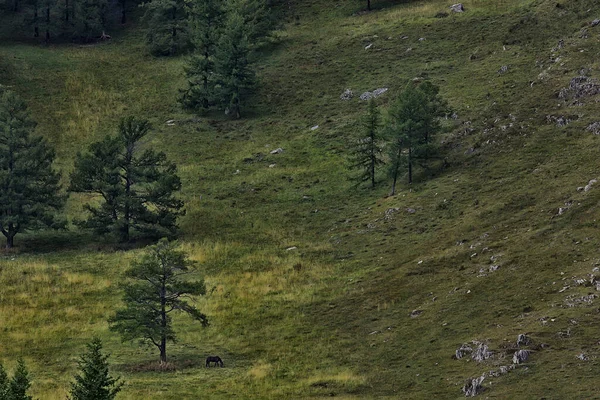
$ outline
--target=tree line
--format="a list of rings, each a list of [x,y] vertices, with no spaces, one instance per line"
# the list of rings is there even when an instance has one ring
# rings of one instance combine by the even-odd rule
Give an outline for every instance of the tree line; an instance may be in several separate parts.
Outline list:
[[[87,219],[75,222],[78,226],[91,229],[98,234],[110,235],[120,242],[129,242],[133,237],[173,237],[177,230],[177,218],[184,214],[184,202],[175,196],[182,186],[175,164],[169,161],[165,154],[143,145],[143,140],[151,128],[148,121],[134,117],[124,117],[118,126],[117,134],[91,144],[85,153],[77,153],[68,191],[78,193],[87,193],[93,195],[93,200],[83,206],[87,214]],[[21,232],[48,228],[65,228],[66,220],[59,215],[67,198],[60,184],[60,175],[51,167],[56,154],[45,139],[34,135],[35,124],[24,101],[13,91],[0,87],[0,230],[6,238],[6,248],[14,246],[14,237]]]
[[[406,174],[408,184],[412,184],[415,167],[427,168],[429,162],[440,154],[435,138],[441,130],[440,119],[449,113],[449,108],[446,102],[439,94],[439,87],[427,81],[422,83],[409,83],[389,107],[383,119],[373,97],[369,102],[367,111],[361,122],[362,128],[352,140],[350,158],[351,169],[359,171],[353,178],[359,182],[368,182],[371,188],[375,188],[378,169],[383,165],[387,166],[387,175],[391,180],[391,195],[395,194],[398,180],[402,174]]]

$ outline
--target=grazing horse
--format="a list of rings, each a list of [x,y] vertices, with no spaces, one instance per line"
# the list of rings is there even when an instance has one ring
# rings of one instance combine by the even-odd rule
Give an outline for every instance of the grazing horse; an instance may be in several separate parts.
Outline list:
[[[222,359],[218,356],[208,356],[206,359],[206,367],[210,367],[210,363],[214,363],[215,365],[213,366],[218,367],[216,366],[224,367]]]

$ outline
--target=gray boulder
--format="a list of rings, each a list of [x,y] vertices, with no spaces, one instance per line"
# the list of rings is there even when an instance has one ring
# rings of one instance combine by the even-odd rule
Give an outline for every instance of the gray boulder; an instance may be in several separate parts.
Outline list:
[[[453,12],[461,13],[465,11],[464,7],[462,3],[456,3],[458,4],[454,4],[449,7]]]
[[[462,390],[466,397],[474,397],[484,391],[482,384],[485,378],[485,375],[474,378],[469,378],[463,387]]]

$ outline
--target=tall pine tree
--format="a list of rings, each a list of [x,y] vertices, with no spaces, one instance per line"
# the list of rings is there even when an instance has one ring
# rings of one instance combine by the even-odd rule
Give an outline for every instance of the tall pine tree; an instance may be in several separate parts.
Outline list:
[[[36,124],[31,118],[24,101],[11,91],[0,88],[0,230],[6,238],[6,248],[13,247],[15,234],[23,231],[40,229],[45,226],[56,228],[64,226],[64,222],[57,219],[57,212],[63,207],[65,198],[59,194],[60,187],[59,183],[60,177],[52,168],[55,153],[42,137],[31,136]]]
[[[191,48],[191,40],[189,35],[187,10],[184,0],[152,0],[142,4],[146,10],[144,15],[144,19],[147,25],[147,32],[146,37],[151,54],[158,56],[170,56],[183,53],[187,51]]]
[[[241,108],[242,98],[246,90],[254,86],[255,80],[255,74],[250,65],[249,58],[251,50],[248,35],[248,30],[250,26],[246,24],[239,5],[237,1],[232,1],[229,8],[223,31],[218,44],[215,63],[219,96],[222,105],[229,110],[229,114],[237,118],[241,118]]]
[[[352,151],[352,168],[362,171],[358,177],[359,182],[369,181],[371,188],[375,187],[376,168],[383,163],[382,156],[382,148],[380,135],[381,117],[376,105],[375,101],[372,97],[368,104],[367,114],[362,119],[362,129],[361,134],[358,138],[354,138],[355,142]]]
[[[182,312],[201,322],[203,326],[209,325],[207,317],[186,301],[189,296],[204,295],[206,288],[203,280],[191,281],[183,277],[193,271],[190,268],[192,264],[185,253],[177,250],[173,243],[169,243],[166,239],[162,239],[157,245],[150,247],[140,260],[133,263],[131,268],[127,273],[129,280],[124,286],[124,298],[125,308],[118,311],[110,321],[112,330],[119,332],[124,340],[131,340],[138,339],[156,346],[159,351],[161,363],[167,363],[167,341],[175,341],[176,336],[172,326],[171,312]]]
[[[188,5],[189,21],[194,51],[185,68],[188,85],[187,89],[183,90],[180,102],[186,107],[192,109],[208,109],[209,105],[215,101],[215,83],[214,76],[215,68],[214,61],[224,11],[220,0],[192,0]]]
[[[150,237],[172,236],[177,232],[176,218],[183,214],[183,202],[175,197],[174,193],[180,190],[181,183],[174,163],[168,161],[165,154],[148,148],[144,150],[142,141],[150,129],[150,122],[132,117],[121,119],[117,136],[107,136],[104,140],[91,144],[87,154],[78,153],[75,162],[75,169],[71,176],[70,191],[96,194],[102,199],[99,206],[86,205],[85,209],[90,213],[89,219],[80,223],[83,227],[91,228],[100,234],[113,234],[122,242],[128,242],[133,232]]]

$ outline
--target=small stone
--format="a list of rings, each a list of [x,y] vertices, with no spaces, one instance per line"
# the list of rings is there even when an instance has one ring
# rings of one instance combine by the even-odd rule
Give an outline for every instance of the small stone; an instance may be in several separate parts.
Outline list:
[[[274,164],[270,164],[269,167],[270,168],[274,168],[276,166],[275,162]]]
[[[408,208],[407,207],[406,212],[410,214],[414,214],[416,211],[416,210],[412,208]]]
[[[453,12],[461,13],[465,11],[464,7],[462,3],[456,3],[458,4],[454,4],[449,7]]]
[[[591,27],[594,27],[600,24],[600,19],[595,19],[590,23]]]
[[[374,45],[372,43],[368,44],[366,47],[365,45],[365,50],[368,50]]]
[[[351,89],[347,89],[340,95],[340,99],[346,101],[351,100],[353,97],[353,93]]]
[[[277,149],[270,151],[270,154],[280,154],[284,152],[285,151],[281,148],[277,148]]]
[[[313,126],[309,129],[312,131],[317,130],[319,127],[319,125],[314,125],[316,126]]]
[[[582,361],[588,361],[589,359],[589,358],[586,354],[582,353],[580,353],[576,358]]]
[[[423,311],[423,310],[416,309],[412,311],[410,315],[411,318],[415,318],[421,315]]]
[[[502,65],[498,71],[499,74],[503,74],[507,72],[508,72],[508,67],[507,65],[503,65],[503,67]]]
[[[291,246],[293,247],[286,248],[286,251],[290,251],[295,250],[298,248],[295,246]]]

